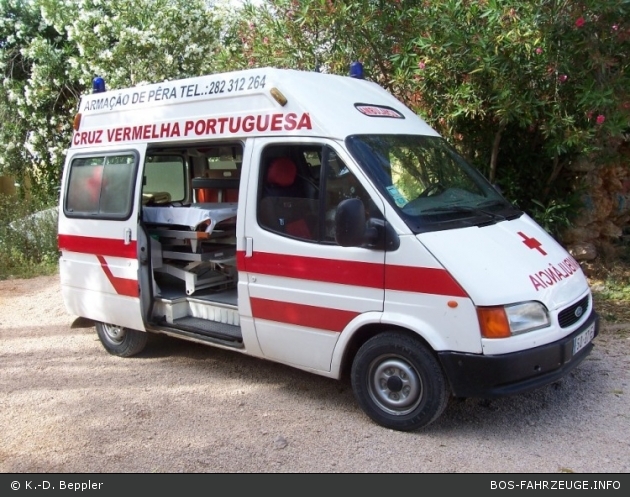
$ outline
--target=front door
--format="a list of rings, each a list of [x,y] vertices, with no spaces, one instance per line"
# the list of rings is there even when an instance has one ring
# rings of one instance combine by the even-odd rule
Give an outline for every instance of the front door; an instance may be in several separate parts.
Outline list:
[[[350,161],[339,145],[330,140],[287,139],[282,141],[267,139],[257,139],[252,151],[252,164],[259,164],[259,168],[251,168],[250,189],[256,184],[257,193],[248,195],[245,251],[240,260],[246,274],[250,307],[259,344],[264,356],[273,360],[317,371],[330,371],[333,351],[341,332],[378,318],[383,309],[384,289],[384,251],[358,247],[341,247],[335,241],[335,210],[341,200],[360,197],[372,216],[380,216],[384,206],[376,204],[348,165]]]
[[[60,274],[62,294],[69,313],[99,321],[140,330],[145,330],[140,300],[138,251],[146,250],[146,237],[141,235],[138,239],[141,183],[138,179],[138,172],[144,159],[146,146],[138,146],[131,149],[118,150],[106,149],[95,151],[70,151],[63,179],[60,203],[58,239],[60,252]]]

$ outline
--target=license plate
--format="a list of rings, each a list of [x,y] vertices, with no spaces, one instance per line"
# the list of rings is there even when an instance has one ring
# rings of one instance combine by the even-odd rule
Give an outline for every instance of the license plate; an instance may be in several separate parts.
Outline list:
[[[584,348],[594,338],[595,330],[595,323],[593,323],[584,331],[574,338],[573,351],[573,355],[577,354],[580,350]]]

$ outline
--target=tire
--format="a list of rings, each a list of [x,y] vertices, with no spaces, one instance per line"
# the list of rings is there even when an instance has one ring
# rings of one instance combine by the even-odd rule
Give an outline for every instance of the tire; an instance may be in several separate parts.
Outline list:
[[[149,335],[145,332],[99,322],[96,325],[97,334],[103,346],[110,354],[122,357],[130,357],[139,353],[145,348]]]
[[[433,354],[418,340],[400,333],[386,332],[369,339],[357,352],[352,365],[351,380],[354,394],[360,406],[371,419],[382,426],[399,431],[412,431],[429,425],[441,415],[448,403],[450,391],[442,369]]]

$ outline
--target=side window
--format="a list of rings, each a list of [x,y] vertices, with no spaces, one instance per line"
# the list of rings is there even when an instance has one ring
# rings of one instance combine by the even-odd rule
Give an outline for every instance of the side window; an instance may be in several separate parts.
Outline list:
[[[164,155],[148,155],[146,161],[144,172],[144,183],[142,192],[144,204],[176,202],[184,201],[186,197],[186,170],[184,158],[180,156]]]
[[[341,160],[333,149],[326,147],[323,154],[323,164],[322,168],[325,173],[322,182],[324,184],[325,196],[325,204],[324,241],[335,243],[335,216],[338,205],[344,200],[352,198],[359,198],[363,203],[366,209],[366,218],[373,217],[381,217],[380,210],[379,212],[369,195],[353,173],[348,169],[345,163]]]
[[[127,219],[131,213],[133,190],[137,159],[135,154],[129,153],[118,155],[105,155],[90,157],[77,158],[72,161],[70,168],[65,207],[65,215],[80,217],[86,216],[119,219]]]
[[[288,237],[318,242],[320,222],[318,213],[319,209],[319,184],[311,175],[303,146],[269,146],[264,151],[261,159],[262,175],[259,189],[258,222],[263,228]]]
[[[357,179],[330,147],[318,145],[298,145],[296,146],[272,146],[265,149],[261,158],[261,169],[258,203],[258,221],[261,227],[287,237],[322,243],[335,243],[335,215],[338,204],[345,199],[359,197],[369,211],[373,206],[369,196]]]

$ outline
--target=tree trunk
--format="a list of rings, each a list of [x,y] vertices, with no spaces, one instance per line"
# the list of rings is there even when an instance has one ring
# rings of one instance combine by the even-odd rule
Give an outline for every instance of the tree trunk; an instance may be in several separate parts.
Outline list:
[[[559,161],[559,157],[557,153],[554,158],[554,163],[553,161],[554,166],[552,172],[547,181],[543,193],[543,199],[546,199],[549,193],[552,184],[556,179],[560,173],[563,167],[563,163]]]
[[[496,177],[496,173],[498,157],[500,143],[503,132],[505,128],[505,124],[501,124],[495,136],[492,151],[491,159],[490,163],[489,182],[494,183]]]

